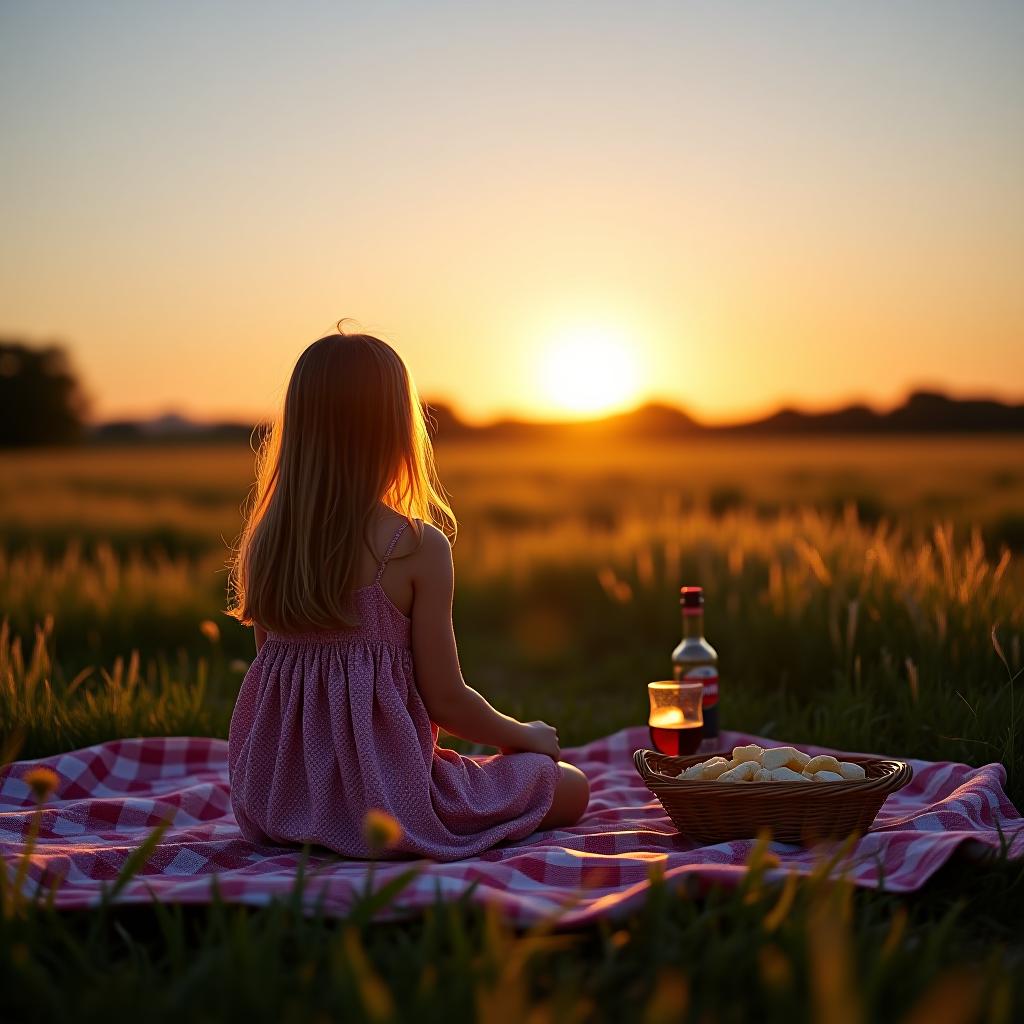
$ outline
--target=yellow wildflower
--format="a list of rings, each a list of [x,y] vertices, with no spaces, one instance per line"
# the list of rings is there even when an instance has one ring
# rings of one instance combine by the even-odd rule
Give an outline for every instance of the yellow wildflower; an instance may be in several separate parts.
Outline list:
[[[218,624],[209,618],[201,622],[199,626],[200,632],[212,643],[217,643],[220,639],[220,632]]]
[[[396,845],[401,838],[402,830],[396,819],[382,809],[370,808],[363,819],[363,837],[373,856],[377,855],[382,851]]]
[[[42,803],[55,791],[59,783],[59,776],[50,768],[43,766],[38,766],[28,770],[22,777],[23,781],[29,786],[37,802]]]

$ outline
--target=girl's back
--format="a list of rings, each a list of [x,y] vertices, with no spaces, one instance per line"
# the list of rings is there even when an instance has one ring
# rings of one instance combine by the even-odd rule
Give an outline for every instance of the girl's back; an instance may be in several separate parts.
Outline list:
[[[278,843],[313,843],[353,857],[370,856],[361,828],[368,810],[385,809],[403,829],[393,855],[419,855],[445,860],[474,855],[505,839],[519,838],[533,831],[551,805],[558,774],[558,764],[542,754],[497,755],[477,762],[436,746],[437,732],[416,689],[410,641],[411,618],[402,613],[380,585],[391,551],[407,530],[404,521],[395,531],[374,582],[353,592],[360,625],[349,630],[291,635],[268,634],[243,683],[231,723],[229,756],[232,803],[243,834],[254,841]]]
[[[413,386],[398,355],[376,338],[338,335],[316,341],[300,358],[288,388],[283,414],[261,454],[256,496],[231,574],[235,598],[232,614],[255,627],[258,652],[242,684],[230,725],[229,760],[232,805],[243,833],[254,842],[319,845],[348,856],[371,856],[362,828],[368,810],[381,810],[396,818],[402,833],[387,855],[452,859],[474,855],[506,839],[521,838],[541,826],[575,821],[586,805],[586,781],[578,771],[558,761],[557,733],[543,722],[524,724],[498,712],[462,679],[451,622],[453,575],[449,539],[427,519],[455,524],[433,472],[430,446]],[[500,754],[473,759],[437,745],[438,725],[455,735],[500,748]]]

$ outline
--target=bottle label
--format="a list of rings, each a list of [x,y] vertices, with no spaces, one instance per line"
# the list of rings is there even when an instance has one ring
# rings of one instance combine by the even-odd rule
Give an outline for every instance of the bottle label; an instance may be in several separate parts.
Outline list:
[[[716,668],[712,666],[700,666],[686,671],[682,676],[682,681],[689,682],[695,682],[699,681],[703,683],[703,707],[707,708],[717,704],[719,694],[718,673]]]

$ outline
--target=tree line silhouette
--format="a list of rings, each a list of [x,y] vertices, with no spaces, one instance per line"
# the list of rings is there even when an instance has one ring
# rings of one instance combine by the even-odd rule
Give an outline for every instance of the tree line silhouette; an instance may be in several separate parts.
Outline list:
[[[61,345],[53,344],[36,347],[12,340],[0,340],[0,447],[20,447],[36,445],[61,445],[76,442],[84,436],[87,402],[79,380],[72,368],[65,349]]]

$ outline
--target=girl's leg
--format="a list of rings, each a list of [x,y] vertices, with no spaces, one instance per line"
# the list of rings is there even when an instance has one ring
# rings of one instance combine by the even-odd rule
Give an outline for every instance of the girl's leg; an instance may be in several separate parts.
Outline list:
[[[559,761],[558,765],[560,772],[552,805],[550,809],[538,826],[538,830],[574,826],[586,810],[589,800],[589,784],[585,775],[575,766]]]

